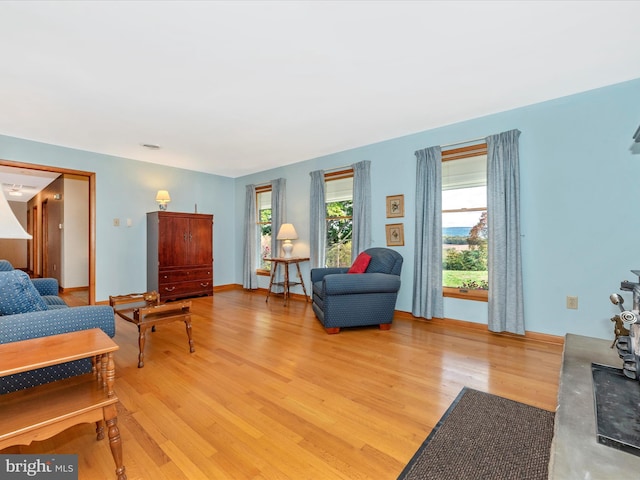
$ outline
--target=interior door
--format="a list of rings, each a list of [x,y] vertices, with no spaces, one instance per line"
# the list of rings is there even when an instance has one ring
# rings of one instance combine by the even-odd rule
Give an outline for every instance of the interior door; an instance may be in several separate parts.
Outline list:
[[[49,244],[48,237],[49,239],[48,230],[48,202],[44,201],[41,205],[42,210],[41,213],[41,227],[42,249],[41,253],[42,255],[41,272],[41,276],[46,278],[50,276],[49,272],[48,263],[48,248]]]
[[[35,276],[36,270],[36,259],[38,231],[37,214],[37,207],[33,205],[33,208],[28,211],[28,233],[32,235],[32,239],[28,241],[27,263],[27,267],[30,274]]]

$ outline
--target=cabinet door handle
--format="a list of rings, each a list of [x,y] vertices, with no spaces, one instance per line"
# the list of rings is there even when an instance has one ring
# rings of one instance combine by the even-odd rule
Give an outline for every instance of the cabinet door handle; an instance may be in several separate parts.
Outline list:
[[[183,235],[183,239],[186,243],[187,238],[187,234],[185,232]]]
[[[176,287],[174,286],[172,287],[165,287],[165,290],[169,292],[173,292],[171,291],[175,290]]]
[[[209,282],[205,282],[207,283],[200,283],[201,287],[207,287],[209,284]]]

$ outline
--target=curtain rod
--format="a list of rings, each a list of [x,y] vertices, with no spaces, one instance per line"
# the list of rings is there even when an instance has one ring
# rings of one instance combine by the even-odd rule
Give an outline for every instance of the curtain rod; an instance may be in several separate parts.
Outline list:
[[[486,141],[486,137],[478,137],[480,138],[476,138],[464,141],[440,145],[441,148],[456,146],[474,143],[482,141]]]

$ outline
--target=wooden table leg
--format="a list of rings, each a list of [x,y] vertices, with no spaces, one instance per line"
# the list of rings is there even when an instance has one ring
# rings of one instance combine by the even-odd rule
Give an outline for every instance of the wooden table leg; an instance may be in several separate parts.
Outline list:
[[[305,285],[301,272],[300,267],[298,262],[296,262],[297,274],[299,280],[305,295],[305,301],[307,302],[309,301],[309,297],[307,293]]]
[[[107,358],[104,354],[96,356],[96,370],[98,374],[97,376],[98,382],[103,388],[107,386]]]
[[[139,343],[139,359],[138,368],[142,368],[144,365],[144,354],[145,340],[146,330],[147,326],[143,324],[138,325],[139,335],[138,341]]]
[[[272,291],[272,288],[276,274],[278,265],[277,261],[272,263],[272,268],[268,290],[265,302],[268,302],[269,297]]]
[[[96,356],[92,356],[91,360],[92,364],[92,373],[96,378],[99,384],[101,385],[103,384],[102,373],[101,364],[102,366],[102,355],[94,355]]]
[[[116,406],[113,404],[105,407],[104,406],[103,413],[108,430],[109,443],[113,458],[116,465],[116,470],[117,480],[128,480],[125,472],[125,468],[123,464],[122,443],[118,426],[117,425],[117,413]]]
[[[104,439],[104,422],[101,420],[96,422],[96,438],[98,441]]]
[[[115,379],[115,364],[113,352],[108,352],[106,355],[107,360],[106,363],[106,383],[107,393],[110,398],[115,395],[114,389]]]
[[[290,288],[289,283],[289,265],[285,263],[283,266],[284,270],[285,270],[284,275],[284,283],[283,287],[284,293],[284,305],[286,306],[290,292],[289,291]]]
[[[192,327],[190,314],[187,314],[185,317],[186,332],[187,332],[189,346],[190,348],[190,353],[196,352],[195,351],[194,342],[192,338]]]

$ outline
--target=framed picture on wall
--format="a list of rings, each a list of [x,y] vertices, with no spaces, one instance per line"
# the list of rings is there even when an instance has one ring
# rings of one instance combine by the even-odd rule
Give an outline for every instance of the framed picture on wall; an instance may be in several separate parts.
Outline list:
[[[397,224],[388,224],[385,226],[386,230],[386,238],[387,246],[404,246],[404,238],[403,223]]]
[[[396,195],[392,196],[386,196],[386,214],[387,218],[402,217],[404,216],[404,195]]]

